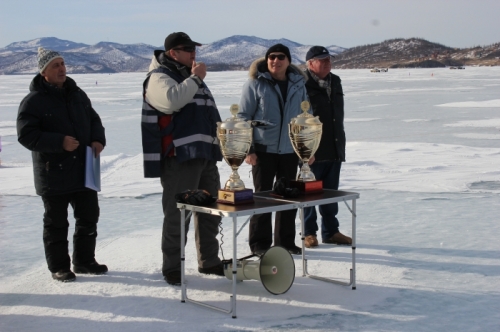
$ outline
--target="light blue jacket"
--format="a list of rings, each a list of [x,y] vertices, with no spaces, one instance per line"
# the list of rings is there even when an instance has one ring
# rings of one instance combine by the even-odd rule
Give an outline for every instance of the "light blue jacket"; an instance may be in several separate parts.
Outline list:
[[[287,99],[284,104],[279,87],[272,79],[267,67],[266,58],[261,58],[254,61],[250,67],[249,72],[250,79],[243,86],[238,116],[250,120],[264,120],[270,122],[275,125],[270,125],[255,127],[253,131],[253,151],[282,154],[294,153],[289,137],[288,130],[288,125],[291,119],[302,113],[300,105],[302,101],[308,100],[305,84],[307,78],[304,72],[294,65],[290,65],[287,72],[288,80],[288,86]],[[283,117],[281,116],[280,105],[283,109]]]

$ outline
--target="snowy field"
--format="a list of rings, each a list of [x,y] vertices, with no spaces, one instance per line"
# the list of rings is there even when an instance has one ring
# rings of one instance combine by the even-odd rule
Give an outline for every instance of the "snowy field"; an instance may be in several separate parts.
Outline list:
[[[500,327],[500,118],[500,68],[466,68],[466,70],[432,69],[390,70],[386,73],[371,73],[367,70],[341,70],[334,72],[342,78],[346,106],[347,160],[341,172],[341,189],[361,193],[357,205],[357,289],[303,278],[300,260],[296,257],[296,279],[289,292],[277,296],[269,294],[256,279],[238,284],[237,318],[180,301],[180,288],[167,285],[161,276],[161,187],[158,179],[143,179],[140,133],[141,84],[145,74],[77,75],[71,76],[89,95],[106,128],[108,144],[102,155],[102,191],[100,195],[101,216],[98,229],[97,261],[108,265],[110,272],[102,276],[78,275],[76,282],[65,284],[53,281],[45,263],[42,240],[42,201],[34,192],[30,152],[17,143],[15,125],[18,104],[27,93],[32,76],[0,76],[0,131],[3,147],[0,157],[0,331],[241,331],[498,331]],[[186,267],[189,297],[227,308],[232,284],[228,279],[198,274],[192,230],[188,236]],[[350,266],[350,248],[319,244],[319,248],[307,251],[310,273],[347,279]],[[238,102],[241,88],[247,77],[247,72],[209,72],[207,79],[223,119],[229,117],[229,105]],[[224,257],[230,257],[232,224],[223,219]],[[342,233],[351,235],[350,214],[342,203],[339,216]],[[249,254],[247,228],[238,237],[238,257]],[[240,174],[248,187],[252,187],[248,166],[241,166]],[[220,162],[221,182],[229,177],[229,166]],[[297,245],[300,224],[297,219]]]

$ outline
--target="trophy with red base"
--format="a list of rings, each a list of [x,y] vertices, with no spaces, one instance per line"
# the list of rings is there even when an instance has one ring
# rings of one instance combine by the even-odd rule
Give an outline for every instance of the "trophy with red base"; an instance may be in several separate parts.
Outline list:
[[[302,114],[292,119],[289,125],[289,136],[293,147],[303,164],[295,181],[290,181],[290,186],[294,188],[298,188],[302,194],[318,193],[323,192],[323,184],[321,180],[316,180],[314,175],[311,171],[308,163],[310,159],[318,149],[322,133],[322,124],[317,116],[315,117],[307,113],[310,108],[310,103],[304,100],[301,104]]]
[[[252,140],[253,130],[250,121],[245,121],[244,119],[236,117],[239,107],[236,103],[230,106],[232,117],[222,122],[217,122],[217,136],[219,140],[221,152],[226,162],[232,169],[232,173],[224,188],[219,190],[217,202],[225,204],[235,205],[253,202],[253,189],[246,189],[237,171],[239,167],[245,159],[250,148]]]

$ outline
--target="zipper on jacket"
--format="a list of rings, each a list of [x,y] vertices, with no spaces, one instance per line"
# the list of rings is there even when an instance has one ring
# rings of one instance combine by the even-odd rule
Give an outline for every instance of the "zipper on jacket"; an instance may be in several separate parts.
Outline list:
[[[276,90],[277,83],[273,80],[272,82],[274,86],[274,88],[278,96],[279,103],[280,107],[280,113],[281,117],[280,118],[280,128],[278,140],[278,155],[280,151],[280,143],[281,139],[282,129],[284,114],[284,104],[283,99],[281,95],[281,91],[279,94]],[[288,84],[288,79],[287,82]]]

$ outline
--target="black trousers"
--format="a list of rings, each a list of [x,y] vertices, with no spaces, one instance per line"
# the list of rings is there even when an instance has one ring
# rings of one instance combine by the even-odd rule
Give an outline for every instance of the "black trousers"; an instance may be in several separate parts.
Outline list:
[[[217,197],[217,192],[220,187],[220,178],[216,162],[198,158],[180,163],[173,157],[162,159],[161,183],[163,188],[162,204],[164,213],[161,247],[163,254],[162,272],[164,276],[173,271],[181,271],[181,233],[180,212],[174,195],[188,189],[205,189],[213,196]],[[219,250],[219,243],[217,239],[218,227],[221,217],[203,213],[198,213],[194,219],[195,238],[198,261],[198,267],[203,268],[212,267],[221,264],[218,254]],[[189,230],[190,221],[186,220],[186,230]]]
[[[252,166],[252,170],[255,192],[272,190],[275,178],[285,177],[290,180],[295,180],[298,167],[298,157],[295,153],[291,154],[280,154],[257,152],[257,164]],[[249,232],[249,246],[252,251],[260,249],[267,249],[271,247],[273,241],[272,234],[272,213],[266,213],[253,216],[250,221]],[[293,247],[296,233],[295,228],[295,220],[297,209],[276,212],[275,223],[274,244],[289,248]]]
[[[95,261],[95,252],[97,232],[97,224],[99,216],[99,210],[97,192],[89,190],[62,195],[42,196],[45,210],[43,221],[44,225],[43,234],[43,238],[46,260],[50,271],[54,273],[62,269],[70,269],[70,258],[68,252],[68,206],[71,205],[74,211],[75,225],[75,231],[73,237],[73,265],[84,265]]]

